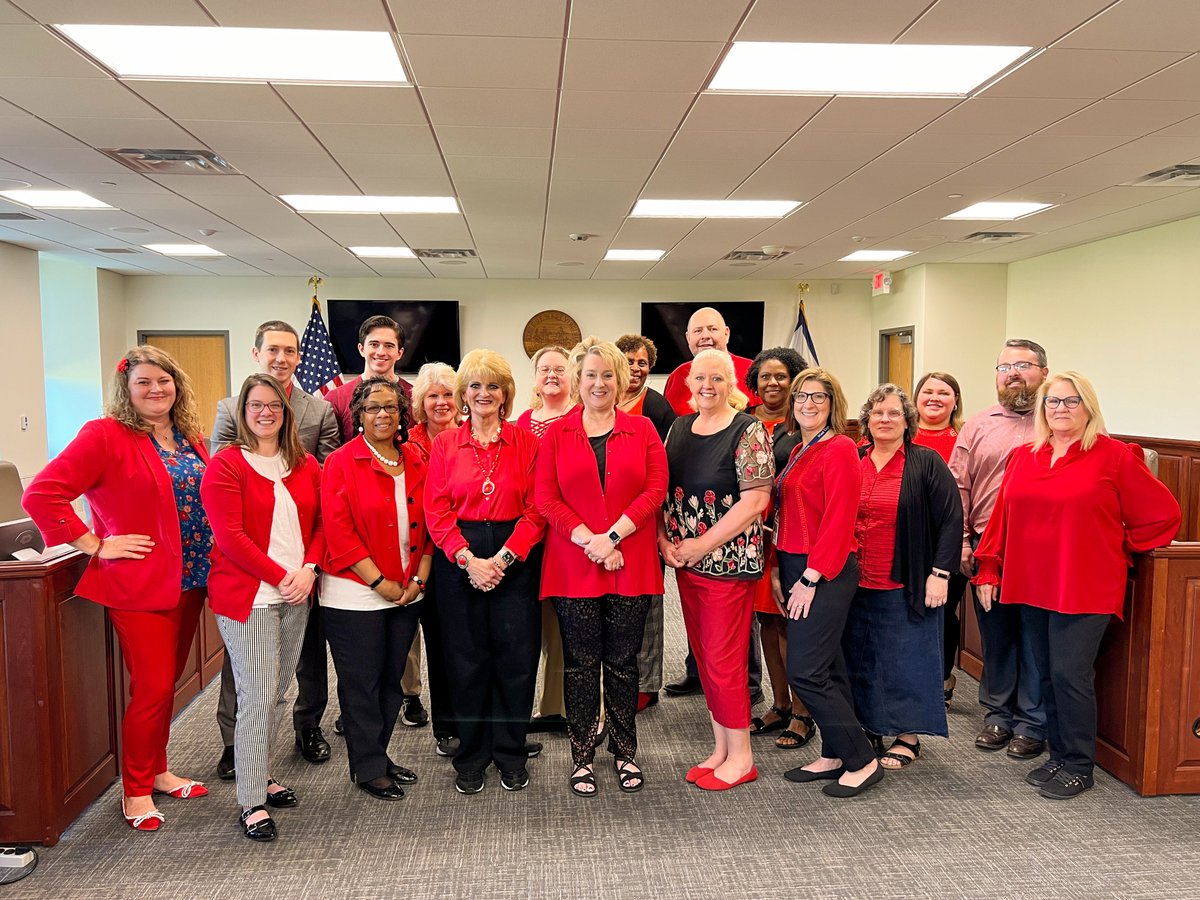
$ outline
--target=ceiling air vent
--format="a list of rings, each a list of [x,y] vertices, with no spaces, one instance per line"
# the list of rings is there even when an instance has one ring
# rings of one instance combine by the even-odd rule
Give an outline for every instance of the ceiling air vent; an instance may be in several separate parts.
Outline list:
[[[989,244],[1011,243],[1032,237],[1034,233],[998,231],[983,231],[970,234],[958,241],[959,242]]]
[[[20,212],[0,212],[0,221],[40,221],[39,217]]]
[[[114,248],[94,248],[93,252],[109,254],[136,254],[140,251],[131,248],[123,247],[118,247]]]
[[[422,259],[445,260],[462,260],[477,259],[477,254],[474,249],[414,249],[414,252],[417,257]]]
[[[242,174],[214,152],[203,150],[149,149],[124,149],[100,149],[101,152],[138,173],[150,175],[235,175]]]
[[[1200,186],[1200,165],[1188,164],[1177,164],[1148,174],[1124,183],[1125,186]]]
[[[773,254],[769,254],[760,250],[738,250],[732,252],[721,258],[721,260],[735,262],[763,262],[777,260],[787,255],[791,251],[783,250]]]

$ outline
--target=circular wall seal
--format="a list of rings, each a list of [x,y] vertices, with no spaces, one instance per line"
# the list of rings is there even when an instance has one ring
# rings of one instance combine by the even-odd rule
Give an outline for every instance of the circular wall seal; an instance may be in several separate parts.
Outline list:
[[[566,313],[558,310],[548,310],[535,314],[526,325],[523,334],[523,345],[528,357],[532,358],[537,351],[546,345],[559,345],[569,350],[582,339],[582,334],[578,325],[572,317]]]

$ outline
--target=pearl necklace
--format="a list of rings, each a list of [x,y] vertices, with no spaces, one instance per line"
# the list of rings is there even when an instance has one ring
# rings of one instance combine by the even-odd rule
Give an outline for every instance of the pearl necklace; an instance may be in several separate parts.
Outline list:
[[[379,452],[370,441],[364,437],[364,441],[371,452],[378,461],[385,466],[395,468],[401,464],[399,459],[394,461],[386,457]]]

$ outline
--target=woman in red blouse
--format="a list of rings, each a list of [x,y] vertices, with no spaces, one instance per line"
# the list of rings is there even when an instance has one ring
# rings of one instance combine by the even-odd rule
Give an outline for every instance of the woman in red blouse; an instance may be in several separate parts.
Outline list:
[[[1143,552],[1170,543],[1181,524],[1181,508],[1166,486],[1152,475],[1135,448],[1108,437],[1094,388],[1082,374],[1069,371],[1049,377],[1041,386],[1036,400],[1035,441],[1011,454],[996,504],[975,555],[980,567],[974,582],[982,607],[990,610],[997,584],[1004,584],[1000,602],[1021,604],[1022,627],[1030,637],[1047,709],[1049,759],[1025,777],[1047,798],[1068,799],[1092,788],[1096,738],[1095,661],[1101,640],[1113,616],[1121,619],[1132,552]]]
[[[569,785],[576,794],[593,797],[597,787],[592,767],[599,716],[602,666],[609,746],[621,791],[640,791],[645,779],[634,760],[637,747],[635,718],[638,699],[637,655],[651,598],[664,592],[657,548],[655,519],[666,493],[666,454],[650,419],[617,411],[616,404],[626,387],[629,367],[617,346],[590,336],[573,351],[569,368],[572,392],[581,398],[582,409],[549,429],[539,450],[536,501],[549,526],[542,567],[541,598],[552,601],[560,624],[565,662],[565,700],[574,769]]]
[[[462,417],[454,399],[454,388],[457,376],[453,368],[445,363],[433,362],[422,365],[412,386],[413,419],[417,423],[409,432],[409,440],[422,450],[427,458],[431,452],[433,440],[444,430],[452,429],[461,424]]]
[[[326,548],[319,518],[320,464],[301,446],[288,397],[273,376],[256,373],[245,380],[237,401],[236,436],[231,444],[213,457],[201,483],[202,498],[212,524],[215,544],[209,581],[209,600],[230,659],[237,687],[237,715],[234,740],[240,820],[245,836],[256,841],[274,841],[277,828],[264,805],[282,809],[298,805],[297,794],[269,777],[271,745],[286,709],[285,699],[301,650],[309,612],[308,601]]]
[[[534,479],[538,442],[531,432],[505,423],[516,389],[509,364],[492,350],[469,351],[459,366],[455,391],[456,405],[467,409],[470,418],[461,427],[441,433],[433,444],[426,495],[429,530],[440,551],[434,558],[444,650],[462,745],[454,759],[459,793],[477,793],[483,789],[485,768],[495,761],[505,790],[521,790],[529,784],[525,743],[536,680],[541,615],[538,602],[539,549],[546,525],[534,502]]]
[[[108,608],[130,677],[131,695],[122,723],[122,811],[130,827],[155,832],[164,821],[151,793],[165,793],[177,798],[199,798],[209,793],[203,784],[176,776],[167,768],[167,748],[176,683],[189,658],[204,600],[212,535],[199,498],[199,486],[208,458],[191,381],[170,355],[154,347],[141,345],[127,352],[115,367],[104,417],[85,424],[76,438],[32,480],[21,501],[49,544],[69,543],[91,557],[75,592]],[[88,499],[93,527],[81,520],[70,504],[81,495]]]
[[[338,677],[338,694],[351,777],[360,789],[378,800],[393,801],[404,797],[403,785],[417,782],[417,774],[393,762],[387,750],[404,698],[401,681],[418,620],[418,609],[432,565],[432,546],[428,537],[423,501],[426,466],[422,452],[406,439],[407,397],[399,385],[381,377],[362,380],[354,390],[349,409],[360,434],[327,458],[322,480],[321,499],[328,553],[319,593],[322,619]]]

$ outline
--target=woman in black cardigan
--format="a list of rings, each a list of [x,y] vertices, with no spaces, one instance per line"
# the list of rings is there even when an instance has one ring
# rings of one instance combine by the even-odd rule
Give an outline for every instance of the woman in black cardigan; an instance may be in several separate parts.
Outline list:
[[[871,392],[858,417],[867,443],[861,447],[862,486],[856,531],[859,546],[860,579],[842,641],[858,718],[872,735],[894,735],[894,743],[881,756],[881,765],[896,769],[905,767],[920,755],[919,734],[948,736],[942,689],[943,612],[950,575],[960,563],[963,515],[959,492],[947,465],[934,450],[912,443],[918,427],[918,411],[898,386],[885,383]]]

